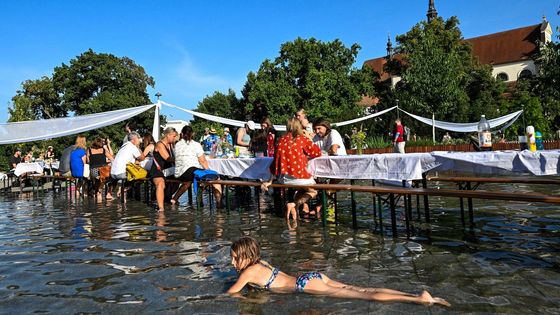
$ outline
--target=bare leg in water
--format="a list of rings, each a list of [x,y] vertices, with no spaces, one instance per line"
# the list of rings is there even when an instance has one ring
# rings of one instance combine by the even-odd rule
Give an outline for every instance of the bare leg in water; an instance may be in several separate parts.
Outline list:
[[[395,290],[383,288],[363,288],[350,286],[330,279],[326,276],[322,274],[323,279],[311,279],[305,287],[304,292],[312,294],[325,295],[342,298],[349,298],[387,302],[410,302],[427,305],[439,304],[445,306],[452,306],[446,300],[436,297],[432,297],[430,293],[424,290],[420,295],[415,295]]]

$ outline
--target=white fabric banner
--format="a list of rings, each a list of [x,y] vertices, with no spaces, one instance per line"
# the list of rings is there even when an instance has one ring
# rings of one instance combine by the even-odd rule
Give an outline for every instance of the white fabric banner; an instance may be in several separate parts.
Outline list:
[[[437,128],[450,131],[467,133],[468,132],[477,132],[478,128],[478,122],[468,123],[454,123],[435,120],[434,126]],[[494,128],[508,122],[509,121],[513,120],[513,121],[517,120],[523,111],[521,110],[504,116],[489,120],[488,121],[491,127]],[[405,113],[415,119],[431,126],[433,123],[431,118],[427,118],[415,115],[403,110],[399,108],[399,110]]]
[[[50,139],[65,136],[71,135],[111,125],[125,120],[142,113],[152,108],[156,104],[150,104],[136,107],[80,116],[28,121],[0,124],[0,144],[8,144],[19,143]]]
[[[185,109],[175,105],[164,102],[161,103],[170,107],[175,108],[181,110],[190,114],[207,120],[216,122],[231,126],[242,127],[246,124],[246,122],[217,116]],[[337,127],[342,126],[373,118],[384,114],[396,108],[398,108],[395,106],[384,110],[370,115],[346,121],[335,123],[330,124]],[[278,131],[286,131],[286,125],[274,125],[274,128]],[[256,129],[260,129],[260,125],[256,122]]]

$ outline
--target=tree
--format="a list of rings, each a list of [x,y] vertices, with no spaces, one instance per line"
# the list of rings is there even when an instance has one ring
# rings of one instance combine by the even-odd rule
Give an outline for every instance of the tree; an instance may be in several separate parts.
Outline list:
[[[120,58],[110,54],[98,54],[90,49],[66,64],[55,68],[52,77],[43,77],[37,80],[28,80],[22,83],[22,87],[12,99],[12,104],[9,109],[10,116],[9,121],[33,120],[60,117],[66,117],[71,113],[75,115],[82,115],[120,109],[149,104],[150,100],[146,91],[147,85],[154,87],[154,79],[146,74],[143,68],[127,57]],[[88,137],[92,138],[100,135],[119,140],[123,138],[124,132],[121,126],[110,126],[97,130],[93,130],[88,133]],[[153,114],[146,113],[133,118],[139,131],[151,131],[153,120]],[[73,137],[65,137],[48,144],[55,145],[55,150],[59,151],[73,141]],[[39,147],[46,146],[43,141]]]
[[[222,117],[226,117],[236,119],[241,119],[236,113],[241,108],[240,101],[236,96],[233,90],[229,89],[227,95],[220,92],[216,92],[211,96],[206,96],[198,105],[196,111],[203,113],[206,113]],[[203,119],[195,117],[191,125],[196,134],[201,135],[203,134],[204,128],[213,128],[220,129],[221,124],[213,123]]]
[[[292,42],[288,42],[281,45],[279,56],[273,60],[264,60],[256,74],[250,73],[242,92],[245,112],[257,121],[266,116],[272,119],[276,124],[282,124],[300,108],[304,108],[311,117],[324,117],[333,121],[363,115],[363,109],[356,104],[360,99],[362,94],[373,95],[373,88],[376,77],[369,68],[356,69],[352,67],[360,48],[356,43],[349,48],[344,46],[340,40],[329,42],[323,42],[313,38],[309,39],[298,38]]]
[[[9,108],[10,122],[17,121],[44,119],[49,119],[59,117],[63,117],[67,115],[67,111],[62,104],[58,95],[54,88],[52,79],[45,76],[40,79],[34,80],[28,80],[22,83],[22,89],[17,91],[17,95],[12,98],[13,106]]]
[[[414,26],[410,31],[403,35],[397,37],[399,58],[395,58],[389,62],[386,70],[393,71],[392,74],[401,76],[402,80],[396,86],[395,93],[403,109],[418,113],[423,113],[428,117],[434,114],[438,120],[461,122],[477,121],[482,113],[491,118],[497,116],[504,89],[504,85],[493,78],[490,67],[482,65],[472,56],[470,44],[464,40],[458,26],[459,22],[456,17],[452,17],[445,21],[439,17],[429,22],[423,21]],[[430,127],[417,125],[416,129],[420,129],[427,133]]]
[[[538,72],[538,74],[533,82],[533,92],[540,97],[545,118],[546,118],[552,128],[556,130],[559,129],[560,123],[560,42],[551,41],[544,46],[536,60]],[[560,41],[560,34],[556,36]],[[560,33],[560,28],[556,28]],[[558,13],[560,16],[560,11]]]
[[[146,74],[144,68],[138,65],[134,61],[127,57],[120,58],[110,54],[96,53],[90,49],[68,63],[55,68],[53,78],[55,89],[61,95],[63,105],[77,115],[81,115],[101,112],[149,104],[151,102],[146,91],[147,87],[156,85],[154,79]],[[132,118],[136,125],[137,129],[142,132],[151,131],[153,120],[153,115],[146,113]],[[114,136],[119,140],[124,134],[119,126],[110,126],[101,131],[110,136]]]

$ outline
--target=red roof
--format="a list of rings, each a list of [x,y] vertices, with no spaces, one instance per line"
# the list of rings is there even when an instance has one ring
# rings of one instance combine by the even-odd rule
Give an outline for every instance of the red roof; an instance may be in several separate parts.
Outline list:
[[[466,41],[472,44],[472,54],[478,57],[480,64],[490,64],[494,65],[507,63],[530,59],[532,55],[538,52],[538,42],[540,39],[540,32],[541,24],[529,26],[501,32],[468,39]],[[389,75],[382,70],[387,61],[385,56],[365,61],[363,65],[367,65],[380,74],[382,80],[389,78]]]

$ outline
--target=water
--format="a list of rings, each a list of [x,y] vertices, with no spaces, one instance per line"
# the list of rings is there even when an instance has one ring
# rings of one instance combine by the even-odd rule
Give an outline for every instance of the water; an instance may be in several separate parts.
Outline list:
[[[330,223],[324,229],[317,219],[304,218],[296,231],[289,231],[281,218],[271,213],[268,198],[261,195],[231,211],[204,208],[199,210],[186,207],[170,208],[164,213],[158,213],[139,201],[128,201],[125,205],[117,201],[96,203],[91,200],[75,200],[50,192],[43,196],[23,195],[16,196],[0,195],[0,314],[38,313],[65,314],[87,313],[110,314],[202,314],[354,314],[377,313],[515,313],[556,314],[560,312],[560,216],[557,206],[552,205],[506,202],[475,201],[476,230],[470,231],[461,227],[457,200],[431,198],[432,222],[429,232],[424,224],[415,224],[415,236],[408,241],[404,237],[403,225],[398,227],[401,238],[394,239],[389,236],[390,227],[385,225],[383,234],[373,232],[375,225],[371,213],[371,199],[366,195],[359,195],[359,230],[352,230],[349,212],[349,195],[339,194],[339,225]],[[223,295],[238,277],[230,264],[229,249],[231,241],[243,235],[253,236],[261,242],[264,258],[290,275],[317,269],[338,280],[360,286],[385,287],[411,292],[429,291],[450,301],[454,306],[449,309],[401,303],[388,304],[297,294],[277,294],[265,292],[249,292],[244,300]],[[531,189],[521,185],[488,185],[484,188],[525,192]],[[550,188],[537,188],[536,191],[549,192]],[[560,194],[558,188],[549,193]]]

